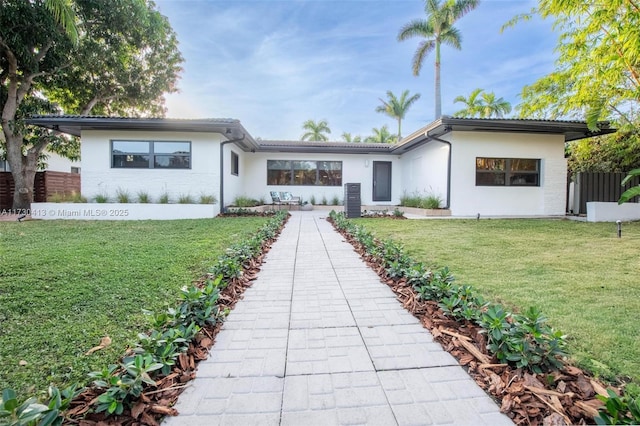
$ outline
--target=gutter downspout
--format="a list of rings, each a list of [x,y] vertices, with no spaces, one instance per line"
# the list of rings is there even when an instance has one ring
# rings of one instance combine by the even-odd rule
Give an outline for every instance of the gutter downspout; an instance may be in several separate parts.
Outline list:
[[[446,197],[447,201],[446,202],[445,209],[450,209],[451,184],[451,174],[452,152],[452,146],[450,142],[439,138],[441,136],[450,132],[452,127],[445,127],[445,131],[441,133],[436,136],[429,135],[429,132],[426,132],[425,136],[429,139],[437,141],[445,144],[449,146],[448,155],[447,183],[447,193]]]
[[[231,143],[239,142],[244,140],[246,135],[243,133],[242,137],[237,139],[231,139],[220,143],[220,187],[219,191],[220,197],[220,213],[225,213],[224,200],[224,166],[223,168],[224,160],[224,145]]]

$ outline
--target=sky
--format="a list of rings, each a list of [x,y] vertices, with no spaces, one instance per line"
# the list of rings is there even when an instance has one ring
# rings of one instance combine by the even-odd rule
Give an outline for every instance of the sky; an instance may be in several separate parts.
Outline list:
[[[185,59],[178,93],[167,95],[168,118],[237,118],[254,138],[285,140],[299,140],[304,131],[301,125],[307,120],[327,120],[331,131],[330,140],[340,140],[343,132],[364,137],[372,135],[372,129],[387,125],[392,133],[397,133],[397,121],[375,110],[389,90],[398,96],[405,90],[422,95],[408,112],[402,124],[404,136],[432,122],[435,117],[434,74],[434,53],[426,58],[419,77],[412,74],[412,57],[421,39],[415,38],[398,43],[397,35],[401,27],[412,20],[425,17],[423,0],[155,0],[160,12],[167,17],[178,37],[180,50]],[[551,22],[537,18],[500,32],[502,25],[518,14],[529,12],[536,3],[530,0],[481,0],[480,5],[455,23],[462,35],[462,51],[443,45],[441,70],[442,92],[442,114],[452,115],[464,106],[452,101],[457,95],[468,96],[474,88],[481,88],[507,100],[514,106],[520,103],[520,90],[553,70],[557,37],[551,28]]]

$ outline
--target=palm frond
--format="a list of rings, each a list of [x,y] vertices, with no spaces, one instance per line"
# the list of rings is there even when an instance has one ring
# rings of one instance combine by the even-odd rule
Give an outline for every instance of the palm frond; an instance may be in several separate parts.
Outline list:
[[[640,186],[636,186],[627,190],[623,193],[618,201],[618,204],[622,204],[637,196],[640,196]]]
[[[634,169],[629,172],[628,173],[626,177],[622,180],[621,185],[623,186],[627,184],[632,178],[636,176],[640,176],[640,168],[636,168],[638,169]]]
[[[412,63],[413,65],[413,73],[416,77],[419,75],[424,59],[430,52],[434,50],[436,42],[432,39],[428,40],[425,40],[419,43],[418,47],[414,55]]]
[[[74,45],[78,45],[79,39],[78,30],[76,24],[76,15],[69,0],[45,0],[45,6],[54,17],[58,23],[65,31],[68,37]]]
[[[397,41],[403,41],[413,37],[429,37],[433,36],[432,31],[429,30],[430,27],[426,20],[422,19],[415,19],[404,25],[400,30],[397,37]]]

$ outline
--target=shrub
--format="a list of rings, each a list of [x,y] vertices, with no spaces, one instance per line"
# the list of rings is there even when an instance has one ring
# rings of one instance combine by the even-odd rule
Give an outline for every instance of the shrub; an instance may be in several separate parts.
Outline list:
[[[109,201],[109,196],[104,193],[100,193],[102,194],[97,194],[94,198],[95,202],[98,203],[108,203]]]
[[[162,204],[168,204],[170,200],[169,196],[167,192],[162,193],[159,198],[159,203]]]
[[[431,209],[439,209],[442,204],[443,200],[439,196],[432,194],[429,195],[425,197],[423,197],[420,201],[420,208]]]
[[[257,200],[244,196],[238,196],[234,199],[233,203],[235,207],[247,208],[245,207],[254,207],[260,204],[261,203]]]
[[[311,203],[309,204],[316,205],[316,199],[314,195],[313,194],[310,198],[309,202]]]
[[[131,199],[130,193],[126,190],[119,188],[118,188],[116,192],[116,198],[119,203],[128,203],[132,200]]]
[[[334,195],[331,200],[331,205],[335,206],[340,205],[340,201],[338,196],[336,195]]]
[[[178,201],[179,204],[194,204],[194,200],[191,195],[187,194],[184,194],[179,196]]]
[[[217,198],[213,195],[209,195],[201,194],[200,197],[200,204],[214,204],[217,202]]]
[[[401,196],[400,201],[400,206],[428,209],[438,209],[442,205],[443,201],[441,197],[435,194],[421,195],[415,191],[413,194],[409,195],[405,193]]]
[[[327,200],[326,196],[323,195],[321,202],[321,205],[327,205]]]
[[[139,203],[149,203],[151,202],[150,197],[148,193],[144,191],[139,191],[137,194],[137,198]]]
[[[49,196],[47,200],[48,202],[59,203],[65,202],[78,203],[87,203],[87,198],[82,196],[81,194],[73,190],[70,194],[62,193],[55,193]]]

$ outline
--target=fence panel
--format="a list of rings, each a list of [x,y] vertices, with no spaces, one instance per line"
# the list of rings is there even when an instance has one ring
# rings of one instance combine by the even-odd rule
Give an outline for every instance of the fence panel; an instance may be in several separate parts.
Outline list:
[[[640,177],[636,177],[627,182],[624,187],[621,184],[622,180],[626,177],[626,173],[602,172],[580,172],[575,175],[575,180],[576,186],[574,196],[578,197],[579,203],[579,211],[573,213],[586,214],[586,203],[591,201],[606,202],[617,202],[623,192],[630,187],[640,184]],[[639,202],[638,197],[634,197],[630,202]]]
[[[46,202],[49,197],[56,193],[61,194],[69,195],[73,192],[80,193],[81,179],[79,174],[63,172],[45,171],[36,173],[34,185],[34,202]],[[14,182],[10,172],[0,172],[0,210],[4,210],[11,209],[13,204]]]

